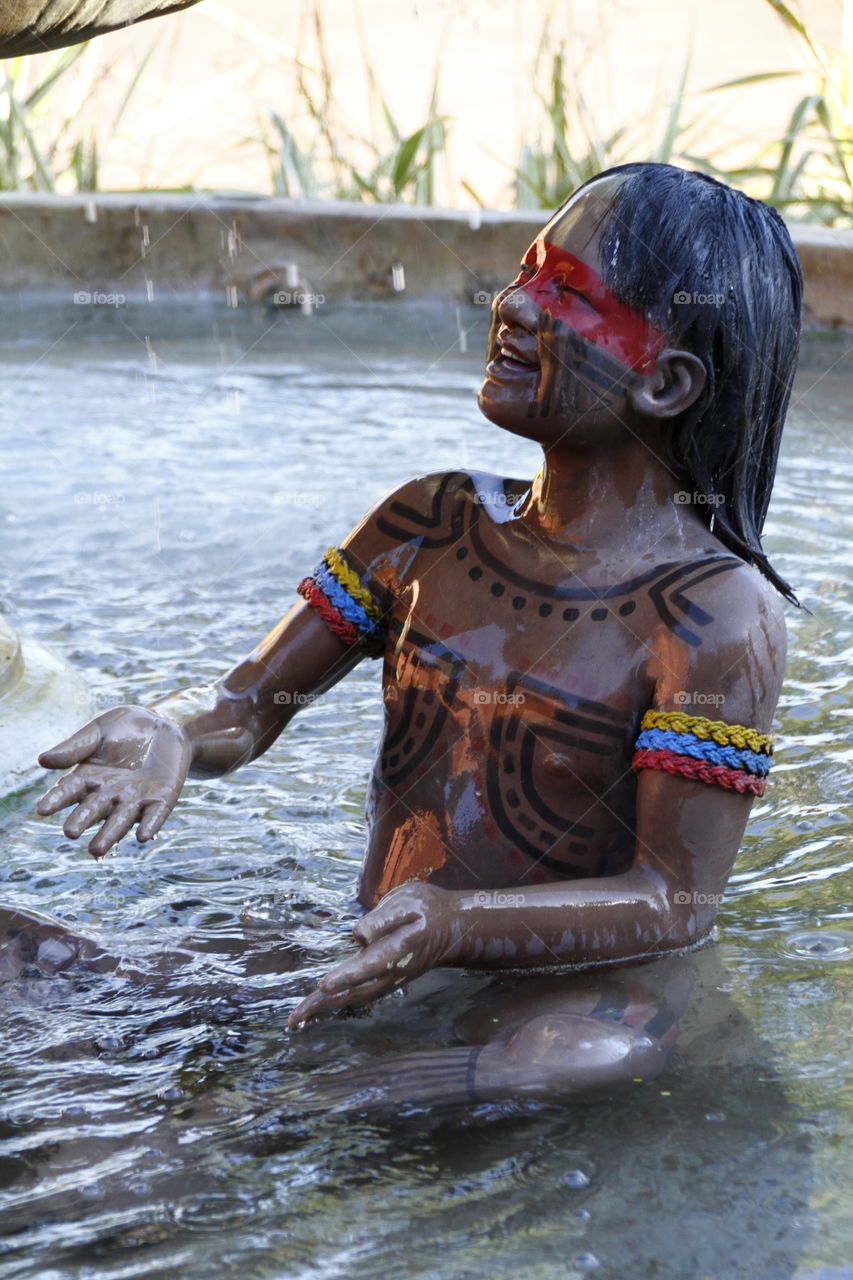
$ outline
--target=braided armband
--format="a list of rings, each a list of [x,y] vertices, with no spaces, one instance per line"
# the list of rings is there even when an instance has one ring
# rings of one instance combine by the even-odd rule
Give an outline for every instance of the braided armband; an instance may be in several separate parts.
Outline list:
[[[330,547],[313,573],[298,584],[297,590],[320,615],[334,633],[348,645],[359,645],[369,657],[380,657],[384,651],[388,620],[381,604],[348,564],[339,550]]]
[[[746,727],[677,712],[647,711],[642,719],[632,762],[634,771],[650,768],[759,796],[764,795],[773,749],[773,738]]]

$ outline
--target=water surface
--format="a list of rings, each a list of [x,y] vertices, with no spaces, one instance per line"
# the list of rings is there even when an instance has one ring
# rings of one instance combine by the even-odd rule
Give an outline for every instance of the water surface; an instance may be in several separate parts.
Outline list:
[[[501,1277],[825,1277],[851,1275],[851,982],[850,656],[853,649],[850,544],[851,358],[841,337],[811,339],[801,367],[768,528],[768,551],[811,612],[789,611],[790,652],[771,787],[754,811],[719,920],[716,945],[700,954],[706,1005],[687,1025],[670,1073],[630,1094],[595,1103],[469,1109],[449,1115],[307,1117],[289,1098],[303,1076],[435,1044],[484,979],[422,978],[419,1001],[388,999],[370,1016],[326,1024],[299,1038],[286,1035],[286,1016],[312,977],[347,952],[351,896],[363,839],[363,801],[380,722],[378,664],[366,664],[295,721],[268,755],[224,781],[193,782],[153,847],[129,839],[100,865],[32,809],[38,790],[6,800],[1,809],[0,901],[52,913],[121,953],[131,974],[16,981],[1,988],[0,1276],[98,1280],[133,1277]],[[145,701],[183,684],[215,678],[259,640],[293,601],[295,583],[383,492],[415,473],[461,467],[533,475],[537,450],[484,422],[474,404],[486,323],[480,309],[325,308],[310,318],[264,312],[27,306],[3,313],[4,484],[0,607],[17,625],[62,651],[88,679],[102,706]]]

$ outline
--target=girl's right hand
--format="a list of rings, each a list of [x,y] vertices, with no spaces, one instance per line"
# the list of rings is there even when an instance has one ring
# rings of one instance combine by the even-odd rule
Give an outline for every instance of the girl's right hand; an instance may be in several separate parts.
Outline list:
[[[39,755],[39,763],[46,769],[71,769],[38,800],[37,813],[47,816],[71,805],[76,806],[63,824],[65,836],[78,838],[86,829],[103,821],[103,825],[88,845],[89,852],[99,859],[138,823],[136,838],[141,842],[151,839],[160,829],[176,803],[192,761],[192,744],[185,730],[155,711],[139,706],[121,706],[102,713],[68,738]]]

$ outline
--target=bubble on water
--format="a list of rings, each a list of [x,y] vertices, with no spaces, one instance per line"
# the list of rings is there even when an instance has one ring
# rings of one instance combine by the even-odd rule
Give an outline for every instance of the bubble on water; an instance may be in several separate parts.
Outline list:
[[[590,1186],[590,1178],[586,1173],[579,1169],[575,1169],[567,1173],[565,1177],[565,1184],[574,1189],[581,1189]]]
[[[571,1265],[578,1271],[583,1273],[595,1270],[600,1266],[600,1262],[596,1256],[590,1252],[585,1252],[574,1256],[571,1261]]]
[[[96,1040],[95,1045],[102,1053],[107,1054],[120,1051],[124,1046],[124,1041],[122,1037],[117,1035],[104,1035]]]
[[[790,936],[784,942],[782,950],[788,957],[825,962],[841,962],[853,959],[853,933],[827,930],[813,930],[796,933]]]

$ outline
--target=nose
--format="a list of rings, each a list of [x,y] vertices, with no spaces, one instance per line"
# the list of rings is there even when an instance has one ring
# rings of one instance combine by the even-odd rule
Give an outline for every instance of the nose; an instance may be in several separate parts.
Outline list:
[[[516,283],[508,286],[495,300],[496,313],[501,322],[510,327],[520,326],[534,332],[537,325],[539,308],[530,296],[520,285]]]

